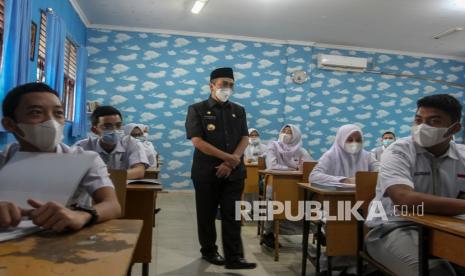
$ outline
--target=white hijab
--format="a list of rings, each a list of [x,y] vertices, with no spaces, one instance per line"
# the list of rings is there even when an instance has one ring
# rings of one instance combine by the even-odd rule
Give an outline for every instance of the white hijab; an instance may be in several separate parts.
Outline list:
[[[349,124],[343,126],[339,128],[337,132],[335,141],[333,145],[325,154],[326,157],[330,158],[334,165],[329,170],[327,174],[339,176],[351,177],[355,176],[357,171],[369,171],[370,153],[363,149],[359,152],[355,154],[350,154],[344,150],[344,145],[347,140],[349,136],[355,132],[359,132],[363,138],[363,133],[361,129],[357,125]]]
[[[295,125],[291,124],[287,124],[280,130],[280,134],[282,132],[284,128],[289,127],[291,128],[292,132],[292,138],[290,143],[288,144],[283,143],[279,141],[272,141],[272,146],[276,148],[279,153],[283,155],[284,158],[289,160],[293,158],[300,149],[302,146],[301,132],[299,128]]]
[[[131,135],[132,131],[137,127],[143,132],[144,126],[145,125],[133,123],[129,123],[124,126],[124,134],[127,135]]]

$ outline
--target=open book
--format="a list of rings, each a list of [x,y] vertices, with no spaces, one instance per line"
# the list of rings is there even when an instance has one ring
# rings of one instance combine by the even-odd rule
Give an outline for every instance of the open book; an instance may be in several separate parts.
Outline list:
[[[74,154],[41,153],[21,152],[16,153],[0,171],[0,201],[6,201],[14,203],[21,208],[26,209],[33,209],[27,202],[28,199],[33,199],[44,202],[53,201],[66,205],[75,192],[79,184],[92,165],[93,161],[96,157],[96,153],[89,152]],[[0,231],[0,240],[16,238],[25,234],[40,230],[40,228],[32,231],[32,222],[26,222],[22,221],[18,229],[9,229],[4,231]]]

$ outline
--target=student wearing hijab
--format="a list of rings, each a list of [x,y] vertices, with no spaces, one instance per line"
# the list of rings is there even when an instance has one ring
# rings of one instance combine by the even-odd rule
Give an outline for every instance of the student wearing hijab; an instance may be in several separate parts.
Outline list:
[[[143,131],[148,128],[147,127],[146,125],[140,124],[131,123],[124,126],[124,133],[126,136],[130,136],[138,140],[142,145],[144,149],[148,159],[150,167],[157,167],[157,153],[153,145],[150,141],[147,140],[148,135]]]
[[[374,156],[376,160],[380,161],[383,153],[387,147],[396,141],[396,137],[394,133],[390,131],[387,131],[386,133],[385,131],[381,137],[381,141],[382,145],[371,150],[371,152]]]
[[[355,183],[355,175],[357,171],[378,171],[379,166],[379,162],[375,159],[371,153],[363,149],[363,132],[358,126],[351,124],[341,126],[337,132],[335,141],[332,147],[319,159],[318,163],[309,176],[309,182],[322,183],[338,182],[345,183]]]
[[[249,134],[249,144],[244,153],[244,159],[246,163],[254,163],[258,162],[258,157],[261,157],[266,155],[267,149],[266,145],[262,143],[259,137],[260,136],[258,130],[254,128],[251,128],[248,130]]]
[[[302,146],[302,142],[300,129],[296,126],[292,124],[287,124],[281,129],[278,141],[271,141],[268,146],[268,150],[266,156],[266,163],[267,169],[278,170],[298,170],[303,162],[313,160],[310,154]]]
[[[302,168],[302,162],[313,161],[313,160],[309,153],[302,147],[302,142],[300,129],[296,126],[292,124],[287,124],[281,129],[278,141],[271,141],[268,146],[268,151],[266,155],[266,161],[267,169],[278,170],[298,170]],[[280,233],[283,235],[299,234],[301,230],[301,225],[299,222],[285,221],[280,224]],[[272,221],[267,221],[264,226],[265,234],[262,241],[267,247],[274,248],[275,239],[273,229],[273,225]],[[266,198],[271,200],[272,192],[272,187],[268,185],[266,192]]]

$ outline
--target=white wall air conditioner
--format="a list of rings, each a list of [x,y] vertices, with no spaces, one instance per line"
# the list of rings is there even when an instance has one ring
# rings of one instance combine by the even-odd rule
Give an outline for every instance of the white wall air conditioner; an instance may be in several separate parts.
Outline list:
[[[332,70],[341,71],[362,72],[367,69],[368,60],[365,58],[352,57],[344,56],[332,55],[320,54],[318,57],[318,68]]]

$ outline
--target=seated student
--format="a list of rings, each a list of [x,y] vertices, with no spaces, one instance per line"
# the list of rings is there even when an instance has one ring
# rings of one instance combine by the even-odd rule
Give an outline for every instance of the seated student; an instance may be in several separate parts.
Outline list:
[[[63,107],[57,92],[45,84],[33,82],[19,86],[9,91],[4,100],[2,107],[3,115],[2,124],[6,130],[13,133],[18,142],[8,145],[3,152],[0,152],[0,170],[18,151],[29,152],[52,152],[70,154],[78,154],[83,153],[83,149],[69,147],[62,143],[65,120]],[[22,216],[29,216],[36,225],[59,232],[66,230],[78,230],[89,224],[100,222],[119,217],[122,212],[116,196],[113,185],[108,176],[107,168],[99,156],[95,155],[93,165],[82,179],[69,205],[65,206],[52,202],[41,202],[35,199],[30,199],[28,203],[32,206],[30,210],[21,209],[14,202],[0,201],[0,228],[18,226]],[[90,195],[94,203],[93,206],[87,205],[84,199],[89,198]],[[31,190],[34,190],[34,183],[31,183]],[[29,168],[24,168],[25,172]]]
[[[361,129],[357,125],[348,124],[339,128],[336,135],[335,141],[330,149],[319,159],[318,163],[312,171],[309,177],[309,182],[322,183],[338,182],[347,183],[355,183],[355,175],[357,171],[377,171],[379,167],[379,162],[368,152],[363,149],[363,134]]]
[[[439,94],[421,98],[417,103],[417,108],[412,129],[412,136],[400,139],[386,149],[382,158],[374,202],[381,202],[388,220],[383,220],[379,217],[367,222],[367,226],[372,227],[366,238],[366,245],[368,253],[379,262],[398,275],[418,275],[419,267],[418,231],[415,225],[398,216],[395,206],[406,206],[410,208],[424,204],[424,212],[438,215],[451,216],[465,213],[465,201],[462,196],[465,190],[465,179],[460,176],[465,174],[465,146],[452,141],[452,137],[461,130],[461,118],[462,106],[456,98],[446,94]],[[449,263],[442,260],[437,259],[429,261],[430,275],[455,275],[454,271]],[[372,208],[370,214],[380,213],[382,208]]]
[[[260,136],[258,131],[254,128],[251,128],[248,130],[249,134],[249,144],[246,149],[244,153],[244,159],[246,163],[254,163],[258,162],[258,157],[262,157],[266,155],[267,148],[266,145],[262,144],[259,137]]]
[[[382,136],[381,135],[382,146],[377,147],[375,148],[371,151],[374,156],[376,160],[380,161],[381,160],[381,156],[385,149],[394,142],[395,142],[396,138],[394,133],[390,131],[386,131],[388,132],[384,132]]]
[[[157,153],[154,148],[152,143],[151,142],[147,140],[147,136],[144,132],[144,129],[148,128],[144,124],[140,124],[131,123],[124,126],[124,132],[127,137],[132,137],[138,140],[144,148],[150,167],[157,167]]]
[[[292,124],[287,124],[281,129],[278,141],[271,141],[268,145],[268,149],[266,155],[266,163],[267,169],[278,170],[299,170],[303,162],[308,161],[312,161],[312,157],[302,146],[302,142],[300,129],[296,126]]]
[[[107,165],[109,169],[123,170],[127,170],[127,179],[136,179],[143,178],[145,173],[145,169],[150,166],[148,160],[142,145],[136,139],[123,139],[124,132],[121,130],[122,126],[122,117],[120,112],[115,108],[111,106],[98,106],[91,115],[91,121],[92,125],[91,129],[98,137],[90,137],[77,142],[76,145],[81,147],[85,150],[96,151]]]
[[[269,143],[266,159],[267,169],[282,170],[301,170],[303,162],[311,161],[313,160],[309,153],[302,147],[301,133],[298,127],[292,124],[287,124],[281,129],[278,141],[273,141]],[[283,221],[280,225],[280,233],[283,235],[296,234],[300,234],[301,230],[301,222]],[[262,242],[267,246],[274,249],[274,243],[275,241],[272,221],[267,221],[264,225],[265,234]],[[268,186],[266,192],[266,198],[271,200],[272,194],[272,190],[271,186]]]

